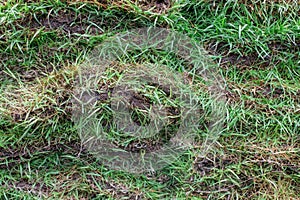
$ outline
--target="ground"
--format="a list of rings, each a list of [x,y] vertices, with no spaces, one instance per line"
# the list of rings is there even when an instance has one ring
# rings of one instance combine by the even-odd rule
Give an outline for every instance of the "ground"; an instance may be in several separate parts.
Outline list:
[[[285,0],[259,2],[239,0],[232,1],[194,0],[170,1],[166,0],[138,1],[129,0],[97,1],[61,1],[10,0],[0,3],[0,159],[0,191],[1,199],[300,199],[300,37],[300,4],[295,0]],[[86,54],[109,37],[126,30],[154,26],[180,32],[188,36],[202,45],[217,66],[220,74],[226,83],[225,92],[228,106],[223,131],[205,156],[199,156],[199,143],[162,169],[150,173],[134,174],[109,168],[105,163],[91,155],[83,146],[72,120],[71,101],[74,78],[78,72],[78,65]],[[134,100],[136,107],[140,108],[150,103],[138,95]],[[111,81],[100,99],[106,101],[109,97],[109,86],[115,83]],[[135,150],[134,140],[126,148]]]

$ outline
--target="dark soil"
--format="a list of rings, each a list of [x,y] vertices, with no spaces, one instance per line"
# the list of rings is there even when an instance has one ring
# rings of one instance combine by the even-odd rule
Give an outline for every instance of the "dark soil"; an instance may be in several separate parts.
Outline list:
[[[23,19],[18,21],[21,27],[32,29],[38,29],[42,27],[43,27],[47,30],[45,31],[50,31],[58,29],[66,33],[73,34],[73,33],[82,34],[103,34],[102,30],[94,26],[89,22],[88,15],[77,14],[76,12],[69,10],[59,10],[57,14],[52,14],[48,15],[48,13],[42,14],[43,13],[38,14],[37,12],[37,17],[34,18],[32,15],[27,16]],[[103,22],[101,23],[94,21],[94,23],[95,23],[101,27],[103,26]],[[116,25],[116,23],[114,24],[110,24],[111,26]]]
[[[157,135],[152,138],[145,138],[142,140],[135,139],[126,146],[123,146],[117,143],[115,143],[118,147],[131,152],[138,152],[142,151],[150,152],[155,151],[161,148],[163,144],[169,141],[179,127],[180,118],[176,117],[171,119],[169,124],[162,129]],[[148,98],[141,94],[135,93],[130,94],[129,104],[130,104],[129,110],[133,113],[132,118],[133,122],[140,126],[146,126],[150,121],[141,115],[137,116],[136,111],[141,110],[149,110],[152,103]],[[108,102],[110,101],[110,94],[113,89],[106,86],[101,88],[101,93],[97,95],[99,103]],[[172,107],[167,107],[168,114],[167,115],[171,117],[174,116],[178,116],[179,112],[178,108]],[[103,121],[103,125],[109,129],[111,126],[107,120]],[[169,93],[169,89],[168,91],[165,87],[165,93]],[[103,91],[104,87],[106,91]]]
[[[299,162],[297,162],[297,155],[298,154],[294,153],[294,160],[290,160],[286,159],[285,155],[278,154],[265,159],[267,152],[262,152],[251,155],[247,154],[235,155],[235,153],[229,151],[224,155],[217,155],[209,154],[204,157],[196,158],[194,165],[194,169],[203,177],[209,177],[217,171],[222,170],[231,169],[231,168],[235,169],[236,164],[243,160],[247,160],[248,164],[244,165],[238,166],[240,169],[238,174],[238,179],[235,180],[237,184],[233,184],[225,181],[222,183],[214,184],[208,181],[209,179],[197,185],[194,191],[195,195],[201,195],[203,198],[207,195],[213,195],[218,193],[222,193],[226,196],[227,192],[233,189],[241,191],[247,187],[247,192],[250,194],[256,193],[256,190],[259,190],[256,185],[257,180],[253,177],[259,177],[260,174],[254,174],[247,171],[247,165],[251,165],[254,169],[260,168],[269,171],[291,175],[299,173]],[[239,149],[239,147],[235,147],[235,149]],[[193,180],[191,180],[191,184],[193,184]],[[234,179],[236,177],[230,177]],[[291,182],[294,184],[294,181]]]
[[[52,153],[62,152],[74,155],[79,154],[86,155],[86,150],[81,148],[81,142],[79,141],[64,141],[64,143],[56,143],[48,145],[42,142],[35,146],[27,146],[26,149],[22,148],[14,149],[10,149],[1,147],[0,150],[0,169],[11,168],[16,165],[18,165],[23,162],[26,162],[26,159],[30,159],[30,158],[34,157],[36,151],[37,152],[39,157],[43,155],[51,152]],[[8,161],[6,162],[3,161]]]
[[[267,45],[270,51],[270,53],[268,56],[262,57],[256,52],[248,53],[244,55],[237,53],[228,52],[228,47],[227,43],[223,42],[216,43],[218,41],[213,41],[204,47],[211,55],[218,56],[222,56],[220,63],[220,66],[225,69],[228,69],[229,67],[236,66],[242,72],[250,69],[254,69],[261,70],[266,69],[273,68],[275,64],[284,63],[284,60],[279,60],[279,58],[283,56],[287,53],[294,53],[294,59],[299,61],[300,43],[300,37],[294,43],[285,41],[272,41]]]
[[[171,0],[140,0],[139,3],[143,10],[148,10],[152,9],[153,11],[151,12],[163,13],[167,12],[167,11],[171,6]]]

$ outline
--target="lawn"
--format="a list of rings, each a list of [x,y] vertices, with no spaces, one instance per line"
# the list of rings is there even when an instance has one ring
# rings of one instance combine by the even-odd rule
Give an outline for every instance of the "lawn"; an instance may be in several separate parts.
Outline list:
[[[9,0],[0,2],[0,199],[276,199],[300,199],[300,3],[296,0],[268,0],[264,1],[244,0],[219,1],[209,0],[154,0],[150,1],[118,0],[71,1],[57,0]],[[190,146],[161,168],[136,173],[125,169],[118,170],[108,164],[106,160],[94,155],[84,144],[74,114],[74,90],[82,65],[95,49],[110,39],[136,28],[153,27],[178,33],[201,47],[204,57],[213,64],[215,81],[221,82],[224,104],[217,104],[222,111],[222,123],[215,133],[207,148],[203,148],[205,141],[209,141],[209,122],[216,121],[215,112],[211,107],[214,101],[208,97],[210,92],[208,84],[182,57],[165,50],[129,51],[115,65],[108,68],[97,81],[104,93],[98,94],[97,104],[99,112],[96,116],[102,126],[109,129],[107,137],[120,148],[129,152],[151,152],[170,140],[183,120],[177,109],[183,106],[175,98],[171,98],[170,91],[157,84],[146,84],[139,88],[139,95],[132,100],[134,107],[132,120],[142,127],[151,124],[143,111],[149,112],[151,104],[164,104],[168,110],[171,125],[166,128],[165,133],[146,138],[132,137],[113,130],[112,101],[111,89],[121,87],[126,73],[136,75],[139,70],[160,78],[154,64],[161,64],[182,77],[183,82],[188,85],[198,103],[202,105],[196,129],[192,131],[195,139]],[[181,81],[175,77],[172,83]],[[163,83],[169,80],[157,78]],[[140,67],[147,62],[146,68]]]

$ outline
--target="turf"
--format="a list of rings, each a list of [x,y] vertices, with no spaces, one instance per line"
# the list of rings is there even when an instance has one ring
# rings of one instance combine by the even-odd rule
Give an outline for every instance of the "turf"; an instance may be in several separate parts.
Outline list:
[[[225,1],[195,0],[173,1],[137,1],[69,1],[51,0],[47,1],[11,0],[0,3],[0,166],[0,189],[1,199],[300,199],[300,24],[300,6],[298,1],[267,1],[263,3],[245,0]],[[202,45],[217,65],[219,72],[226,83],[227,111],[223,130],[213,146],[205,156],[200,156],[201,145],[196,145],[164,168],[151,173],[134,174],[111,169],[101,160],[94,157],[83,147],[72,118],[71,103],[72,89],[78,69],[78,65],[91,50],[109,37],[126,30],[149,26],[154,26],[174,30],[187,35]],[[169,54],[161,54],[159,58],[153,51],[151,56],[142,55],[142,59],[153,62],[161,62],[176,69],[178,62]],[[167,100],[162,91],[146,89],[146,93],[152,98]],[[120,75],[119,71],[115,71],[103,79],[113,85]],[[113,135],[114,140],[124,140],[117,135]]]

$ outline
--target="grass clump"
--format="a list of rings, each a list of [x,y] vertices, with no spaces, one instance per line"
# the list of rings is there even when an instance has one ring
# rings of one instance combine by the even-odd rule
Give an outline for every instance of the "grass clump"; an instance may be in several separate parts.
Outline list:
[[[101,1],[20,1],[11,0],[0,3],[0,186],[0,196],[4,199],[119,199],[171,199],[299,199],[300,177],[300,136],[300,70],[299,66],[300,34],[299,3],[295,1],[269,1],[265,2],[245,1],[196,1],[190,0],[178,1]],[[205,155],[200,154],[202,149],[201,134],[193,147],[164,168],[153,173],[133,174],[112,169],[100,160],[94,157],[84,148],[71,117],[72,113],[70,109],[74,82],[77,74],[79,65],[93,48],[109,37],[126,30],[148,26],[162,27],[180,32],[201,43],[218,67],[218,71],[226,83],[226,97],[228,101],[226,120],[220,136]],[[163,63],[180,72],[186,63],[168,53],[151,53],[140,56],[138,62]],[[163,91],[149,86],[142,91],[156,101],[154,94],[160,94],[158,100],[168,100]],[[121,76],[120,70],[115,70],[102,79],[108,82],[103,86],[113,85]],[[135,116],[144,122],[141,109]],[[198,92],[206,86],[201,83],[196,86]],[[113,134],[115,140],[122,139]],[[103,104],[110,106],[105,100]]]

